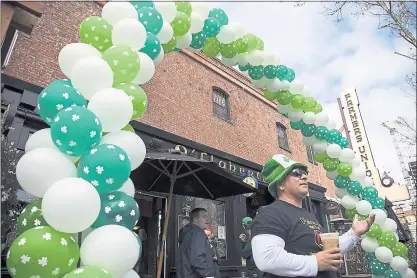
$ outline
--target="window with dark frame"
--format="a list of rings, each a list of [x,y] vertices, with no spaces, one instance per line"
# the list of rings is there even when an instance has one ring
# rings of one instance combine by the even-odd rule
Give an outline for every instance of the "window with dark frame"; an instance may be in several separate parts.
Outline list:
[[[2,70],[7,66],[16,42],[19,32],[18,30],[10,26],[9,27],[4,37],[1,48],[1,68]]]
[[[290,151],[288,139],[287,135],[287,131],[286,127],[282,124],[281,123],[277,123],[277,127],[278,139],[279,147],[287,151]]]
[[[314,158],[314,151],[312,147],[312,146],[307,145],[306,148],[307,157],[309,162],[313,164],[316,164],[316,162]]]
[[[226,93],[222,90],[218,88],[213,88],[213,114],[217,117],[226,121],[230,121],[230,108],[229,97],[227,93]]]

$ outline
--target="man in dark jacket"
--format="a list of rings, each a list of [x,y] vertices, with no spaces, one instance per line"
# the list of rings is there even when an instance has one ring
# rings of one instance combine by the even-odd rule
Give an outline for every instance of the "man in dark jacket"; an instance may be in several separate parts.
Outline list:
[[[213,278],[217,276],[213,264],[213,254],[207,236],[204,231],[208,226],[208,217],[207,210],[203,208],[196,208],[191,211],[190,218],[191,223],[190,223],[181,229],[178,240],[179,244],[179,255],[176,262],[177,272],[177,278]]]

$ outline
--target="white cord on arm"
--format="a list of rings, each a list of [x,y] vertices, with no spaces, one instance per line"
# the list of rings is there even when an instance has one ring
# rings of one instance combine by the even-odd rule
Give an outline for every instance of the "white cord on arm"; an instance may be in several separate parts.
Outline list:
[[[260,271],[280,276],[293,277],[301,276],[308,277],[313,277],[317,275],[318,269],[317,260],[315,256],[306,256],[289,253],[284,249],[285,243],[283,239],[277,236],[269,234],[261,234],[254,237],[251,242],[252,244],[252,251],[254,260],[256,265]]]
[[[346,254],[347,253],[354,248],[355,245],[359,243],[361,239],[354,234],[352,229],[350,229],[350,230],[341,236],[339,238],[339,245],[342,254]]]

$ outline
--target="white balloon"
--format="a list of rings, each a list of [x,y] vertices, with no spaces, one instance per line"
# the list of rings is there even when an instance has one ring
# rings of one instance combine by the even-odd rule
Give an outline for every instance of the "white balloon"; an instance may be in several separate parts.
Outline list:
[[[393,254],[391,250],[388,248],[383,246],[379,246],[375,251],[375,255],[377,259],[381,262],[385,263],[389,263],[391,262],[393,258]]]
[[[337,197],[341,199],[348,194],[347,190],[344,188],[335,188],[335,193]]]
[[[127,154],[131,163],[131,169],[132,171],[137,168],[141,165],[145,158],[146,152],[146,148],[144,143],[140,137],[136,134],[132,132],[128,131],[120,130],[122,131],[112,132],[107,134],[101,139],[100,144],[112,144],[117,146],[123,149]]]
[[[113,26],[119,22],[119,21],[127,18],[136,19],[138,18],[137,12],[134,6],[129,2],[108,2],[103,6],[102,11],[102,17],[106,20]]]
[[[162,61],[164,57],[164,52],[162,48],[161,49],[161,50],[158,56],[153,60],[154,64],[154,66],[158,66]]]
[[[279,79],[275,78],[267,85],[267,89],[271,92],[276,92],[280,89],[281,85],[281,83]]]
[[[362,184],[364,188],[367,187],[374,187],[373,179],[370,177],[366,176],[364,179]]]
[[[120,189],[116,190],[122,192],[123,192],[132,197],[134,197],[135,193],[135,188],[133,183],[131,179],[129,178],[123,185]]]
[[[158,39],[159,39],[161,44],[163,44],[167,43],[172,39],[174,34],[172,26],[167,22],[165,21],[164,20],[162,28],[158,34],[156,35]]]
[[[149,56],[144,53],[140,52],[137,52],[140,59],[140,68],[138,73],[132,82],[133,83],[141,85],[146,83],[151,80],[155,72],[155,65],[153,61]]]
[[[251,80],[251,84],[256,88],[262,88],[262,90],[265,86],[265,80],[261,79],[257,80]]]
[[[69,78],[72,79],[72,70],[76,63],[78,61],[83,58],[94,57],[101,58],[101,53],[94,47],[88,44],[82,43],[72,43],[63,47],[60,52],[58,58],[58,63],[62,72]]]
[[[339,157],[342,150],[340,146],[336,144],[333,143],[328,145],[326,151],[327,155],[331,158],[337,158]]]
[[[246,66],[249,62],[249,55],[246,53],[241,53],[236,55],[238,62],[239,65],[242,66]]]
[[[263,55],[263,63],[261,63],[265,66],[272,65],[274,65],[275,58],[275,54],[272,52],[263,51],[262,53]]]
[[[205,18],[203,18],[200,14],[193,12],[190,17],[190,24],[191,22],[190,30],[189,32],[194,34],[197,33],[198,33],[203,29],[204,25]]]
[[[281,82],[281,90],[288,90],[290,89],[290,85],[291,83],[286,80],[285,80]]]
[[[18,162],[16,166],[16,177],[18,182],[23,189],[32,195],[42,198],[47,190],[56,182],[64,178],[77,176],[77,171],[75,165],[64,155],[56,149],[40,147],[42,148],[37,148],[23,155]]]
[[[106,269],[114,277],[120,277],[133,268],[139,258],[139,244],[137,239],[133,233],[128,229],[122,226],[116,225],[105,225],[94,230],[86,237],[80,248],[80,254],[81,262],[85,265],[91,265]]]
[[[321,153],[326,151],[328,144],[327,142],[323,140],[324,141],[319,141],[314,143],[312,146],[313,150],[318,153]]]
[[[329,120],[329,118],[328,114],[324,111],[317,113],[316,116],[315,120],[314,125],[319,126],[325,126]]]
[[[288,113],[288,117],[291,121],[296,122],[300,121],[302,118],[303,120],[304,112],[300,110],[296,111],[293,110]]]
[[[387,219],[387,215],[384,210],[380,209],[374,209],[371,211],[371,215],[375,215],[375,220],[374,222],[380,226],[384,224],[386,219]]]
[[[289,113],[292,109],[293,108],[289,105],[284,105],[277,103],[277,108],[278,112],[281,112],[279,113],[284,114]]]
[[[372,206],[369,201],[365,200],[360,200],[356,205],[356,209],[359,214],[364,215],[368,215],[370,214],[372,210]]]
[[[139,20],[130,18],[126,18],[119,21],[113,26],[112,35],[112,39],[113,45],[127,45],[133,49],[133,50],[138,51],[144,47],[147,37],[147,33],[145,28]]]
[[[406,272],[408,268],[408,264],[406,260],[400,256],[394,256],[392,260],[390,264],[390,265],[393,269],[397,271],[401,274]]]
[[[71,80],[73,87],[77,90],[88,100],[98,91],[102,89],[112,87],[113,83],[113,72],[107,62],[101,58],[93,56],[93,57],[82,58],[77,61],[72,69]]]
[[[140,278],[140,276],[132,269],[122,276],[122,278]]]
[[[372,253],[376,251],[379,246],[378,240],[374,239],[368,237],[364,237],[361,242],[361,246],[364,251],[368,253]]]
[[[239,22],[233,22],[229,24],[231,28],[232,27],[233,28],[236,35],[236,39],[242,38],[245,34],[245,28],[243,24]]]
[[[314,143],[318,142],[318,139],[313,135],[314,136],[307,137],[303,136],[303,143],[306,145],[312,146]]]
[[[255,50],[248,54],[248,62],[253,66],[258,66],[262,64],[263,62],[263,56],[262,52],[258,50]]]
[[[103,132],[108,132],[119,131],[129,123],[133,114],[133,106],[131,101],[127,95],[121,90],[113,88],[108,88],[99,91],[93,96],[88,104],[87,108],[93,112],[98,118],[102,124]]]
[[[56,230],[67,233],[75,233],[83,231],[90,227],[95,221],[99,214],[101,206],[100,196],[94,186],[88,182],[80,178],[71,177],[73,178],[64,178],[54,183],[46,192],[42,201],[42,212],[46,222]]]
[[[175,2],[169,2],[161,1],[163,2],[156,1],[152,3],[154,3],[155,7],[159,12],[162,16],[164,21],[168,22],[168,23],[172,22],[175,18],[176,16],[176,11],[177,13]],[[194,7],[193,10],[194,12]]]
[[[312,112],[305,112],[303,116],[303,122],[307,124],[313,124],[315,120],[315,116],[317,116]]]
[[[26,153],[32,150],[39,148],[50,148],[59,151],[59,150],[53,142],[51,136],[51,130],[50,128],[47,128],[39,130],[30,136],[26,143],[25,147],[25,151]],[[79,157],[70,156],[64,153],[62,153],[63,155],[69,159],[74,163],[78,161],[81,158]]]
[[[188,47],[191,44],[192,40],[192,34],[189,32],[182,36],[178,36],[176,37],[177,43],[176,47],[180,49],[184,49]]]
[[[192,11],[193,13],[197,13],[201,15],[204,19],[208,17],[210,9],[206,4],[207,3],[197,1],[193,1],[191,2],[190,2],[192,7]]]
[[[224,65],[229,66],[227,67],[232,67],[236,65],[237,65],[237,59],[236,57],[230,58],[226,58],[222,56],[221,59]]]
[[[383,224],[381,226],[382,231],[387,232],[397,232],[397,224],[393,219],[387,218]]]
[[[333,180],[338,176],[338,172],[336,171],[326,171],[326,174],[327,178],[331,179],[329,180]]]
[[[229,44],[233,42],[236,38],[236,35],[234,29],[229,25],[223,25],[222,27],[221,25],[220,31],[217,35],[216,37],[219,42],[223,44]]]
[[[334,129],[336,128],[336,124],[335,120],[331,119],[329,119],[327,123],[325,124],[325,128],[326,126],[330,131],[330,129]]]
[[[310,88],[309,90],[308,86],[304,86],[304,88],[302,92],[299,94],[301,94],[306,97],[310,96]]]
[[[347,209],[351,209],[355,208],[357,203],[359,202],[359,198],[355,196],[348,194],[343,197],[341,201],[342,206],[346,208]]]
[[[351,162],[351,163],[353,167],[357,167],[361,164],[361,160],[360,155],[356,154],[355,153],[355,157]]]
[[[339,156],[339,160],[342,162],[346,162],[351,163],[355,157],[355,153],[352,149],[348,148],[343,148],[345,149],[342,149]]]
[[[293,94],[298,94],[303,91],[304,87],[304,84],[299,81],[300,80],[295,80],[291,83],[290,88],[290,92]]]
[[[365,178],[366,174],[366,169],[363,163],[362,162],[359,166],[355,167],[353,167],[352,172],[350,176],[350,179],[355,181],[359,181],[359,182]]]
[[[402,277],[403,278],[416,278],[416,274],[415,273],[412,269],[408,268],[404,273],[401,273]]]

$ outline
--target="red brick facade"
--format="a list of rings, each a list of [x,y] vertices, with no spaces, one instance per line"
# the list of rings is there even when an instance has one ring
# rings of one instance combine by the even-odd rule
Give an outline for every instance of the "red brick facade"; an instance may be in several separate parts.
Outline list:
[[[298,161],[308,164],[310,171],[310,181],[327,187],[327,196],[334,196],[334,187],[332,182],[328,180],[322,167],[308,163],[306,149],[302,142],[301,133],[290,130],[288,119],[277,113],[273,104],[264,99],[260,91],[251,88],[249,81],[238,72],[224,66],[215,59],[207,59],[199,55],[190,53],[169,53],[158,67],[154,78],[144,86],[149,98],[148,110],[139,121],[214,148],[257,163],[262,164],[275,153],[283,153]],[[55,79],[64,78],[58,66],[57,59],[60,49],[68,43],[78,42],[79,23],[86,17],[92,15],[100,15],[101,5],[91,2],[48,2],[44,13],[29,36],[20,33],[6,71],[10,75],[41,86],[45,86]],[[230,104],[231,122],[226,122],[213,115],[212,87],[220,88],[229,94]],[[276,122],[286,125],[291,153],[286,152],[278,146]]]

